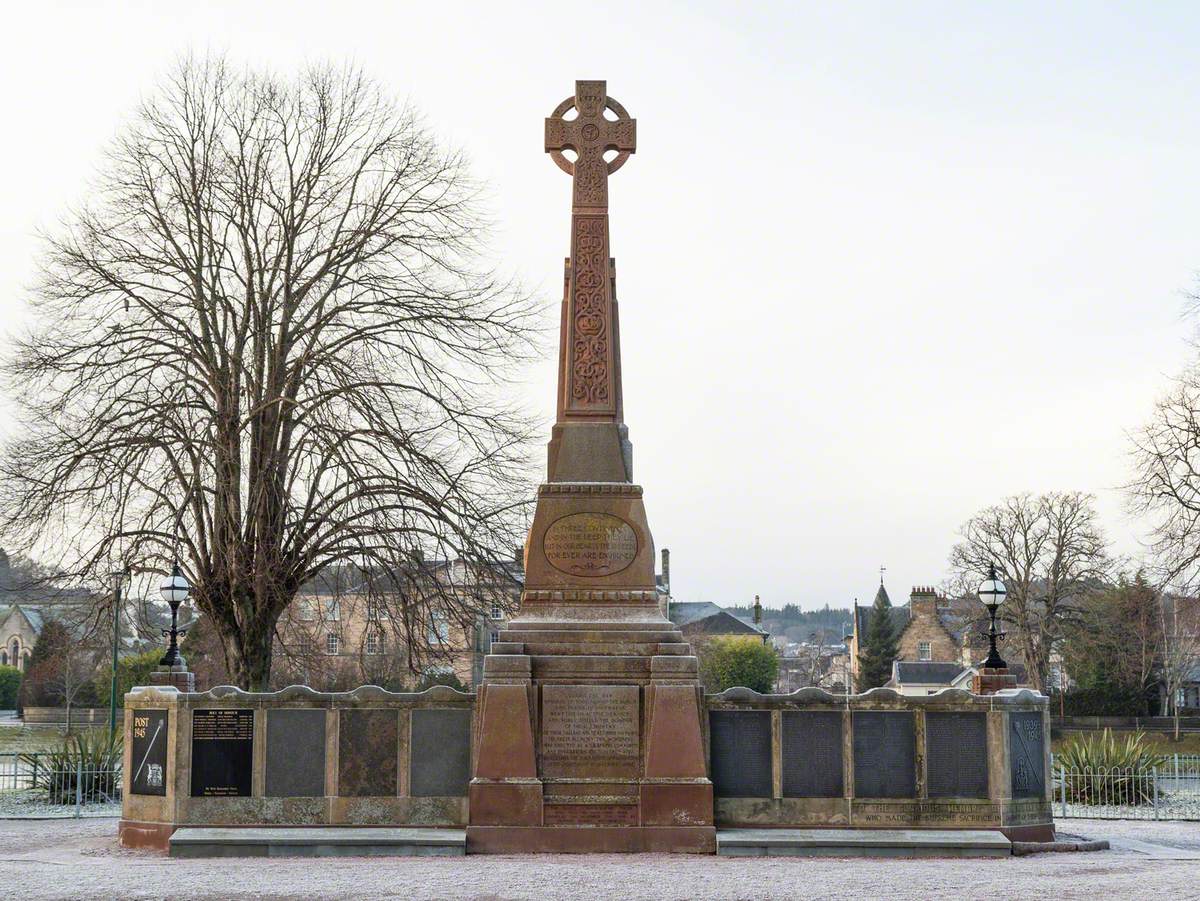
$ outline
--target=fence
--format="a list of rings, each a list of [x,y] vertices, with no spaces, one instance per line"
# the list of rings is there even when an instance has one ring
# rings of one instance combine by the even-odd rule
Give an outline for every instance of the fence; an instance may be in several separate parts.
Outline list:
[[[1200,820],[1200,755],[1175,755],[1166,758],[1163,765],[1150,769],[1103,769],[1068,770],[1053,764],[1054,812],[1056,818],[1134,819],[1155,820]]]
[[[55,753],[0,753],[0,817],[59,817],[116,816],[120,814],[122,783],[120,762],[110,767],[90,765],[82,759],[68,760]]]

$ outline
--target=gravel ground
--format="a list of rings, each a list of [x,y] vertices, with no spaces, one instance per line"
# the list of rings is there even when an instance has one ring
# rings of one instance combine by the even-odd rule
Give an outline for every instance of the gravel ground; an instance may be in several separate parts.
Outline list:
[[[535,856],[518,857],[169,860],[161,855],[119,849],[115,841],[116,821],[0,821],[0,881],[6,898],[304,898],[589,899],[827,898],[906,899],[1095,899],[1146,898],[1200,899],[1200,827],[1194,824],[1073,821],[1062,830],[1082,837],[1111,839],[1115,850],[1095,853],[1049,854],[999,860],[937,860],[730,858],[655,855]],[[1149,848],[1178,849],[1183,859],[1163,859],[1146,852]],[[1142,853],[1117,847],[1123,840],[1141,845]]]

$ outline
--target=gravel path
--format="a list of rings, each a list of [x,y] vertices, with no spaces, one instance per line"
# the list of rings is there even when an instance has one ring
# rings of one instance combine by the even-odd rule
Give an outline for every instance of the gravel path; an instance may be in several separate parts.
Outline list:
[[[1000,860],[918,860],[743,858],[630,855],[428,858],[250,859],[172,860],[156,854],[118,849],[115,840],[116,821],[0,821],[0,881],[6,898],[309,898],[584,899],[831,898],[887,899],[891,901],[938,898],[1102,899],[1143,898],[1200,899],[1200,827],[1194,824],[1073,821],[1063,831],[1076,835],[1114,840],[1114,851],[1076,854],[1045,854]],[[1162,859],[1147,853],[1146,848],[1177,848],[1195,859]],[[1142,851],[1115,848],[1123,840],[1142,846]]]

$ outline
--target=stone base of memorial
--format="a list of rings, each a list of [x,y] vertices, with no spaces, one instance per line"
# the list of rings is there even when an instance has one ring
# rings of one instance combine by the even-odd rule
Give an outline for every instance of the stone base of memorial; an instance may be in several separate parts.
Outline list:
[[[789,695],[762,695],[747,689],[734,689],[708,697],[707,750],[715,797],[717,827],[825,827],[911,829],[999,829],[1012,840],[1052,841],[1049,710],[1047,697],[1028,690],[1004,690],[986,697],[951,688],[926,697],[907,697],[885,688],[846,697],[807,687]]]
[[[330,825],[465,826],[474,696],[439,685],[420,693],[394,693],[369,685],[350,692],[322,693],[298,685],[273,693],[248,693],[227,685],[194,694],[166,686],[136,687],[125,699],[124,788],[120,840],[124,846],[165,849],[172,833],[179,826],[325,826]]]

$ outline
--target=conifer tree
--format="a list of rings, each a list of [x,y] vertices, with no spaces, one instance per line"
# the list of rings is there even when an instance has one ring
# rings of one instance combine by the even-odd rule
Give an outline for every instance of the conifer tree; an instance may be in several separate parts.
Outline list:
[[[891,614],[890,599],[881,583],[869,616],[863,646],[859,653],[859,669],[857,679],[857,688],[859,692],[884,685],[891,677],[893,662],[898,653],[896,632]]]

